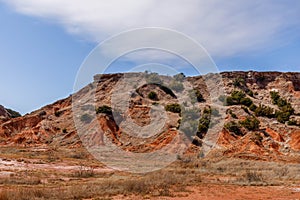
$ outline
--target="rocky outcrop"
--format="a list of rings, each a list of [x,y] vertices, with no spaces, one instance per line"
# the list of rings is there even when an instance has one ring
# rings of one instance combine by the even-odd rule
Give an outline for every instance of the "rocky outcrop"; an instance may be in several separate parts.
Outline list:
[[[68,98],[60,100],[22,117],[10,119],[6,110],[0,105],[0,115],[7,120],[0,122],[0,145],[61,145],[74,148],[82,145],[83,136],[78,135],[74,123],[72,105],[72,98],[79,99],[87,105],[81,108],[83,112],[94,112],[95,108],[104,105],[111,105],[113,91],[118,83],[124,76],[123,74],[106,74],[104,75],[96,75],[93,82]],[[151,124],[151,106],[165,106],[171,103],[179,103],[179,99],[167,90],[154,84],[143,84],[130,95],[129,109],[117,119],[110,113],[97,114],[97,120],[89,123],[89,130],[93,130],[98,124],[104,132],[91,132],[93,139],[91,145],[100,145],[104,144],[103,138],[106,137],[125,150],[135,152],[144,152],[155,151],[164,147],[179,133],[178,129],[182,116],[176,113],[168,112],[168,120],[160,133],[151,137],[141,139],[133,137],[127,130],[120,126],[120,122],[129,116],[135,124],[142,127]],[[282,160],[300,154],[300,128],[294,125],[279,123],[276,119],[259,116],[260,126],[258,130],[250,131],[242,128],[242,134],[236,134],[224,128],[219,134],[216,149],[221,152],[224,156],[245,158],[249,159]],[[300,113],[300,73],[262,72],[248,71],[250,72],[221,72],[222,81],[217,83],[219,87],[224,87],[225,95],[230,95],[233,90],[251,91],[253,95],[247,95],[256,105],[263,104],[275,109],[279,109],[271,102],[270,91],[278,91],[283,98],[290,102],[296,113]],[[194,104],[203,111],[204,107],[209,105],[210,92],[207,88],[205,80],[217,76],[213,74],[209,74],[205,76],[189,77],[185,79],[196,89],[200,91],[205,101]],[[225,123],[242,120],[255,115],[252,111],[240,105],[226,106],[227,111],[224,117]],[[155,100],[148,99],[148,95],[153,90],[157,95]],[[94,95],[95,103],[89,99],[90,95]],[[293,119],[299,120],[299,116],[293,115]],[[201,147],[201,137],[200,141],[195,143]],[[122,98],[122,94],[118,94],[118,98]],[[192,144],[190,149],[195,149]],[[236,82],[241,79],[241,83]]]

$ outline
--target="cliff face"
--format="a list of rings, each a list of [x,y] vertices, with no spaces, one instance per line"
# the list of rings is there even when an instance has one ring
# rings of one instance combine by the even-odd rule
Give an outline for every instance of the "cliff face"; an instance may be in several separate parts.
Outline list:
[[[262,72],[251,72],[222,72],[222,81],[218,83],[219,87],[224,87],[225,96],[229,96],[235,91],[240,91],[256,106],[262,105],[274,109],[273,114],[280,112],[282,108],[273,103],[270,91],[278,92],[280,98],[291,104],[294,111],[285,122],[279,122],[275,116],[269,117],[258,115],[254,109],[250,109],[250,105],[245,106],[242,102],[226,106],[225,124],[234,123],[238,126],[238,130],[228,126],[220,131],[215,151],[221,152],[223,156],[231,156],[252,159],[277,160],[294,160],[300,156],[300,116],[300,73]],[[96,104],[95,109],[104,105],[111,106],[112,92],[124,74],[95,75],[95,81],[72,96],[54,103],[24,116],[12,119],[8,119],[4,108],[0,106],[0,115],[8,120],[1,121],[0,130],[0,145],[22,145],[26,146],[45,145],[61,145],[73,148],[83,145],[76,132],[72,112],[72,97],[88,101],[89,96],[95,93]],[[89,123],[90,129],[99,124],[104,131],[104,133],[94,132],[94,142],[103,143],[104,136],[128,151],[139,152],[158,150],[168,143],[177,134],[182,116],[175,112],[167,112],[168,120],[162,127],[160,134],[144,139],[133,138],[124,128],[117,126],[118,120],[123,121],[124,113],[117,119],[112,117],[111,112],[102,112],[97,113],[97,120]],[[178,99],[167,89],[156,84],[146,84],[141,87],[137,88],[130,98],[130,108],[125,115],[130,117],[137,124],[142,127],[150,124],[150,107],[155,104],[163,106],[178,103]],[[193,77],[185,78],[202,96],[205,101],[200,101],[195,104],[202,112],[209,104],[210,93],[207,89],[205,78],[214,78],[215,74],[209,74],[202,77]],[[242,126],[242,121],[255,118],[260,122],[258,129],[252,129]],[[190,146],[189,152],[201,151],[201,136],[206,133],[199,133],[197,138],[199,141]],[[149,92],[153,92],[157,95],[150,98]],[[92,101],[85,104],[90,105],[94,111]],[[84,112],[88,107],[82,108]]]

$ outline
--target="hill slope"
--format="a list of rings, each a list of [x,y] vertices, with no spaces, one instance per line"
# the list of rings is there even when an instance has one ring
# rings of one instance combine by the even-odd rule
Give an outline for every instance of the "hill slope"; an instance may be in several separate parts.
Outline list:
[[[219,133],[216,147],[211,155],[231,156],[250,159],[299,161],[300,151],[300,116],[300,73],[262,72],[222,72],[222,82],[218,83],[220,87],[224,86],[225,94],[220,98],[224,103],[226,113],[224,117],[225,121],[225,126]],[[123,76],[123,74],[96,75],[94,83],[85,87],[72,96],[54,103],[24,116],[10,119],[1,122],[0,129],[0,145],[6,146],[21,145],[25,146],[48,145],[60,145],[72,148],[81,146],[82,142],[77,134],[72,113],[72,97],[79,98],[85,100],[94,92],[97,100],[95,108],[98,109],[97,120],[89,123],[91,129],[98,124],[106,133],[95,133],[96,141],[101,145],[104,136],[128,151],[139,152],[153,151],[161,148],[168,143],[177,134],[182,116],[175,112],[168,112],[168,121],[164,126],[160,134],[142,140],[130,136],[125,129],[118,126],[118,122],[113,118],[108,106],[108,111],[101,110],[103,105],[111,106],[111,96],[116,85]],[[130,103],[130,108],[126,114],[132,118],[134,122],[140,126],[145,126],[151,123],[149,111],[152,105],[160,105],[165,106],[178,103],[174,90],[180,90],[180,84],[174,86],[172,91],[155,84],[146,84],[136,89],[131,96]],[[204,76],[184,78],[183,82],[189,82],[197,92],[199,99],[195,104],[201,111],[202,127],[197,130],[196,137],[193,137],[193,145],[189,147],[189,152],[201,152],[202,140],[206,133],[207,120],[211,117],[204,118],[206,109],[211,116],[213,110],[210,106],[209,93],[204,80],[208,78],[214,78],[215,74],[209,74]],[[94,108],[92,102],[86,103]],[[6,113],[2,108],[2,116]],[[153,96],[148,96],[151,91]]]

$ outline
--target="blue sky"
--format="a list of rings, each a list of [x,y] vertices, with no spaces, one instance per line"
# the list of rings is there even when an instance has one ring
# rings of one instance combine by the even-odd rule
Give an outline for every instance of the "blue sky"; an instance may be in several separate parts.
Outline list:
[[[163,4],[161,1],[153,0],[138,1],[134,0],[113,0],[109,3],[104,1],[70,1],[46,0],[42,1],[26,0],[14,0],[8,1],[0,0],[0,19],[1,25],[0,44],[0,67],[1,73],[0,94],[0,104],[18,111],[24,114],[59,99],[66,97],[72,93],[74,81],[81,64],[91,50],[95,48],[98,43],[115,34],[129,29],[153,26],[170,28],[181,32],[193,38],[205,47],[215,62],[220,71],[243,70],[272,71],[299,71],[300,67],[300,2],[296,0],[279,1],[275,4],[268,0],[260,1],[238,1],[234,0],[226,4],[221,1],[200,1],[190,0],[190,4],[183,4],[177,0],[173,1],[167,0]],[[116,67],[112,71],[125,71],[136,63],[120,59],[113,67]],[[192,75],[193,73],[182,68],[182,71]]]

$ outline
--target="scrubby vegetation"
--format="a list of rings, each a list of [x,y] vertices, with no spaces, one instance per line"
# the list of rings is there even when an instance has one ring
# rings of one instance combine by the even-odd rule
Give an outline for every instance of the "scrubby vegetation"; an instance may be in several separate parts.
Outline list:
[[[211,120],[212,110],[210,107],[209,108],[205,108],[203,111],[201,118],[200,117],[198,128],[197,135],[199,138],[203,138],[203,135],[206,134],[209,128]]]
[[[254,110],[256,116],[260,116],[264,117],[273,118],[275,117],[275,114],[274,109],[268,106],[262,105],[260,104],[255,110],[255,112]]]
[[[149,99],[154,100],[158,100],[158,96],[156,92],[152,91],[150,93],[149,91],[148,97]]]
[[[233,118],[237,119],[238,118],[236,114],[235,113],[234,114],[232,110],[228,110],[228,112],[231,116]]]
[[[181,108],[179,104],[169,104],[165,106],[165,110],[170,112],[177,113],[181,113]]]
[[[260,122],[257,118],[253,117],[247,117],[245,120],[239,121],[239,124],[247,129],[251,131],[254,131],[259,129]]]
[[[281,98],[278,92],[274,91],[271,91],[270,93],[272,101],[273,104],[277,105],[280,110],[281,111],[276,111],[275,115],[277,119],[280,123],[284,123],[288,121],[289,121],[291,115],[295,114],[293,113],[295,112],[290,103],[288,103],[286,99]]]
[[[107,114],[112,114],[112,108],[110,106],[105,105],[98,107],[96,110],[96,114],[102,113]]]
[[[224,125],[225,129],[226,129],[231,132],[235,133],[237,135],[243,135],[242,130],[241,132],[240,126],[239,124],[233,121],[231,121]]]
[[[244,105],[248,107],[250,107],[253,103],[251,99],[245,96],[247,95],[244,92],[235,90],[235,91],[232,92],[230,96],[221,96],[220,95],[219,100],[224,103],[224,105],[228,106],[235,105]]]

